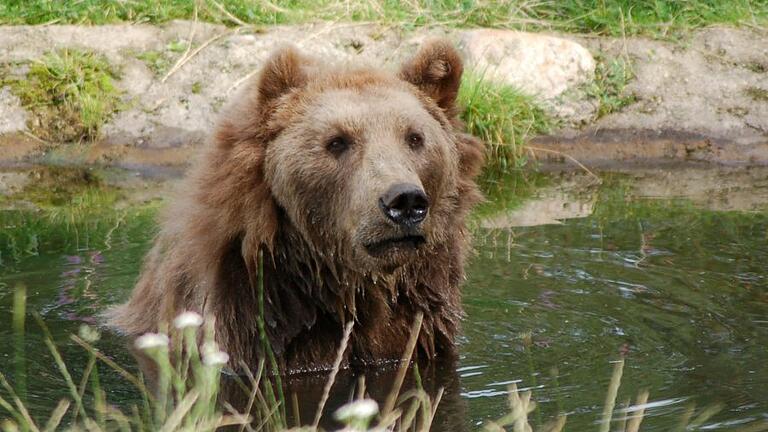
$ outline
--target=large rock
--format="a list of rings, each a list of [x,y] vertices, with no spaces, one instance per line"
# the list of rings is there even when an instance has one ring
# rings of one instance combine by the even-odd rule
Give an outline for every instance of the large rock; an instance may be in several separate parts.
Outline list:
[[[468,61],[468,66],[488,78],[516,86],[529,93],[545,99],[554,99],[569,89],[589,81],[594,77],[595,62],[589,51],[578,43],[564,39],[546,35],[504,30],[480,29],[463,32],[460,39],[461,48]]]

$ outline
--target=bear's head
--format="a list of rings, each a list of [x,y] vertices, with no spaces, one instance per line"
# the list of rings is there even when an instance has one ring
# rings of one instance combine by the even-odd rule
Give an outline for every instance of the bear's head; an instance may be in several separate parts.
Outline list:
[[[456,100],[463,69],[459,54],[445,41],[433,41],[426,44],[394,74],[372,69],[341,68],[325,65],[290,48],[279,50],[267,62],[260,74],[218,129],[216,137],[217,145],[232,157],[241,157],[253,162],[257,173],[252,181],[261,201],[255,215],[262,237],[256,240],[269,244],[281,226],[289,225],[316,254],[364,273],[388,273],[408,263],[428,256],[429,251],[445,246],[458,229],[463,231],[463,218],[479,196],[472,180],[483,162],[480,143],[461,132],[456,115]]]

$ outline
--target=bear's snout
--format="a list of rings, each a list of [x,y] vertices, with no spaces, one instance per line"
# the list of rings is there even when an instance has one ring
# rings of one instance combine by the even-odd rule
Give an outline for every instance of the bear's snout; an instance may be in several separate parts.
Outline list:
[[[429,200],[422,188],[414,184],[408,183],[399,183],[390,187],[379,199],[379,207],[387,218],[398,225],[410,228],[418,225],[426,218],[429,207]]]

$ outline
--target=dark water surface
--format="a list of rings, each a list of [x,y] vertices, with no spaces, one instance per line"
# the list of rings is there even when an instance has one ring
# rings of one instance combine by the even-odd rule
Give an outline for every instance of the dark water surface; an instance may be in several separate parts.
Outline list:
[[[546,180],[533,198],[512,210],[506,183],[490,193],[493,202],[478,211],[476,233],[477,254],[469,267],[464,301],[467,314],[457,370],[460,386],[446,397],[465,407],[450,417],[455,430],[476,429],[484,422],[506,414],[509,384],[532,391],[538,408],[528,416],[535,429],[562,413],[567,414],[566,431],[599,430],[611,376],[619,359],[625,362],[611,421],[617,424],[645,407],[641,431],[673,431],[686,415],[702,424],[689,430],[739,430],[768,420],[768,171],[742,172],[655,172],[626,175],[605,175],[603,186],[594,185],[587,175],[562,175]],[[21,392],[33,414],[46,418],[60,398],[67,396],[66,385],[45,345],[32,313],[39,313],[48,325],[74,376],[79,377],[88,357],[68,338],[84,323],[92,323],[100,310],[127,297],[155,230],[153,206],[129,210],[59,214],[1,211],[0,219],[0,369]],[[112,403],[126,406],[141,400],[132,387],[106,368],[101,368],[101,383]],[[97,345],[120,364],[136,368],[121,339],[105,334]],[[27,287],[25,328],[13,324],[14,303],[24,298],[14,293],[22,286]],[[647,390],[648,402],[638,407],[636,397]]]

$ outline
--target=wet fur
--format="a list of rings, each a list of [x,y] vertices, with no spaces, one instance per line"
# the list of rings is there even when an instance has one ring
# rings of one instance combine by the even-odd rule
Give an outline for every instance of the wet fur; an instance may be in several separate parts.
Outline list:
[[[327,71],[288,47],[269,58],[260,76],[244,91],[219,122],[211,146],[190,173],[182,195],[167,209],[161,223],[162,229],[144,263],[142,274],[129,301],[110,312],[110,323],[131,337],[157,330],[159,323],[169,322],[183,310],[194,310],[215,321],[217,343],[233,358],[231,364],[256,364],[262,353],[259,331],[258,256],[262,254],[266,330],[274,353],[285,368],[291,371],[330,367],[346,321],[355,319],[355,327],[345,360],[346,365],[362,365],[398,359],[409,335],[409,328],[417,311],[425,312],[416,355],[426,359],[452,353],[462,314],[460,291],[469,238],[465,225],[466,214],[481,198],[474,181],[483,161],[482,143],[461,131],[455,101],[462,70],[461,61],[452,46],[440,40],[427,43],[395,76],[371,69]],[[294,223],[288,215],[290,200],[280,206],[274,197],[263,166],[267,149],[299,108],[301,95],[340,89],[362,92],[378,88],[400,88],[416,97],[455,143],[458,166],[455,182],[437,210],[444,223],[431,234],[436,240],[419,252],[417,259],[392,271],[363,271],[353,265],[333,238],[314,238],[303,223]]]

